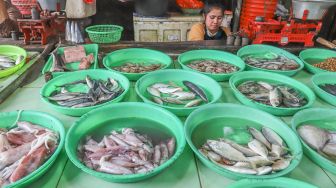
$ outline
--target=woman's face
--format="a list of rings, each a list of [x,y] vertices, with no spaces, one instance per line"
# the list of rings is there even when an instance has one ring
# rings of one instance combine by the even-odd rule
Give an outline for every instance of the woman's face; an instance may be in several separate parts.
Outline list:
[[[206,15],[205,16],[205,23],[208,30],[212,32],[216,32],[218,31],[222,21],[223,17],[223,12],[221,8],[214,8]]]

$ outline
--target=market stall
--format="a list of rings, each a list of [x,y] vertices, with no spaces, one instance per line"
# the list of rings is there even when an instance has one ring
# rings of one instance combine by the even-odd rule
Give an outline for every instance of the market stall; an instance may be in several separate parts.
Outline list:
[[[125,35],[130,36],[128,24],[96,24],[96,0],[59,1],[47,2],[42,0],[32,1],[28,4],[18,1],[4,2],[0,0],[0,8],[14,5],[21,14],[18,19],[3,12],[0,16],[0,28],[6,19],[18,26],[23,35],[18,36],[16,32],[5,32],[13,39],[0,39],[0,137],[0,187],[128,187],[198,187],[202,188],[231,187],[336,187],[336,170],[335,166],[336,150],[336,73],[336,46],[333,26],[327,34],[325,23],[334,22],[336,18],[324,19],[322,12],[332,11],[336,1],[327,0],[310,2],[293,0],[290,5],[285,2],[257,0],[229,1],[224,4],[232,10],[225,10],[220,3],[204,3],[198,0],[179,0],[175,2],[182,11],[178,13],[167,13],[170,1],[147,0],[143,3],[138,2],[118,1],[119,5],[135,2],[135,12],[133,16],[135,41],[119,41]],[[190,27],[194,37],[189,37]],[[198,13],[204,8],[204,15]]]

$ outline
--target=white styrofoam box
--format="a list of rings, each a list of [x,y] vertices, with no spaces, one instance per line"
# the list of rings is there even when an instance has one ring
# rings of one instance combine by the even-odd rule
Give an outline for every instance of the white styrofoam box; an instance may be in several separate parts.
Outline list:
[[[187,41],[187,35],[192,25],[199,22],[203,21],[202,15],[193,16],[176,13],[169,13],[167,17],[145,17],[134,14],[133,18],[134,26],[134,33],[135,41],[144,42],[166,42]]]

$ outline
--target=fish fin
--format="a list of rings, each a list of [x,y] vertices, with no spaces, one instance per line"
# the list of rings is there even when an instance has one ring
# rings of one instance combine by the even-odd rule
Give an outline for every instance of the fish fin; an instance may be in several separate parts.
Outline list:
[[[251,164],[252,169],[257,171],[257,167],[255,163],[250,161],[246,161]]]

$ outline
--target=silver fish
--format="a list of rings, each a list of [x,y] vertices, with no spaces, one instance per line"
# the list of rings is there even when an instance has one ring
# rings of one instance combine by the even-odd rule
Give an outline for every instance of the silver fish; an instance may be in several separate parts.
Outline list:
[[[257,171],[253,169],[250,168],[238,167],[226,165],[224,165],[220,163],[215,163],[219,166],[226,169],[231,171],[234,172],[246,174],[250,174],[252,175],[257,174]]]
[[[279,160],[274,163],[273,162],[272,169],[272,170],[276,172],[279,171],[286,169],[290,164],[290,160],[284,159],[280,159],[282,160]]]
[[[310,146],[312,148],[318,151],[321,151],[325,145],[329,140],[329,136],[327,131],[318,127],[309,125],[301,125],[303,126],[299,126],[297,130],[300,136],[306,144]]]
[[[268,166],[265,166],[257,168],[257,175],[263,175],[270,174],[272,171],[273,170],[272,167]]]
[[[162,83],[156,83],[151,86],[152,87],[156,89],[161,88],[166,88],[170,87],[170,85]]]
[[[266,139],[272,144],[276,144],[280,146],[285,146],[285,144],[281,137],[271,129],[267,127],[262,127],[262,132]]]
[[[265,158],[261,156],[254,156],[252,157],[247,157],[248,162],[257,166],[266,166],[274,163],[273,161],[268,159],[269,158]]]
[[[190,107],[191,107],[199,105],[203,100],[199,99],[194,99],[196,100],[193,100],[187,103],[184,107],[187,107],[185,108]]]
[[[177,99],[170,97],[162,97],[161,100],[168,103],[177,104],[183,104],[185,103]]]
[[[160,98],[161,96],[160,91],[158,89],[151,87],[147,87],[147,91],[153,96]]]
[[[24,57],[20,55],[17,59],[16,58],[15,65],[17,65],[21,63],[21,62],[24,58]]]
[[[229,144],[234,148],[241,152],[247,157],[259,155],[250,149],[244,146],[238,144],[228,139],[220,139],[220,140],[225,142]]]
[[[211,151],[207,151],[206,156],[207,154],[207,157],[211,160],[215,160],[213,161],[220,162],[222,159],[222,157],[216,153]]]
[[[280,92],[278,88],[274,88],[274,89],[270,91],[269,96],[270,103],[273,107],[277,107],[281,105],[280,104],[282,103],[282,97]]]
[[[167,94],[171,94],[178,91],[183,91],[183,89],[181,88],[174,88],[168,87],[166,88],[158,88],[157,90],[162,93]]]
[[[275,157],[280,157],[286,153],[284,148],[283,147],[276,144],[272,144],[272,149],[270,153],[270,155],[271,155]]]
[[[271,145],[264,136],[261,132],[253,127],[249,127],[248,129],[252,136],[256,139],[262,143],[269,149],[271,149]]]
[[[195,98],[196,96],[194,93],[181,91],[177,91],[177,92],[172,93],[172,96],[179,100],[191,100]]]
[[[254,139],[248,143],[248,147],[253,151],[256,153],[257,153],[262,156],[262,157],[267,158],[268,154],[268,150],[267,149],[262,143],[255,139]]]
[[[236,161],[247,161],[246,157],[239,151],[235,149],[230,145],[224,142],[221,142],[213,140],[208,140],[207,143],[211,149],[215,152],[219,154],[225,158],[229,160]]]
[[[160,98],[156,97],[152,97],[152,100],[156,103],[162,105],[163,105],[163,102]]]
[[[334,143],[330,143],[326,144],[322,150],[322,152],[323,152],[329,156],[335,158],[336,160],[336,144]]]
[[[263,87],[270,91],[273,90],[273,86],[266,82],[260,81],[256,82]]]
[[[237,167],[252,168],[252,167],[251,163],[247,162],[238,162],[233,165],[233,166]]]

